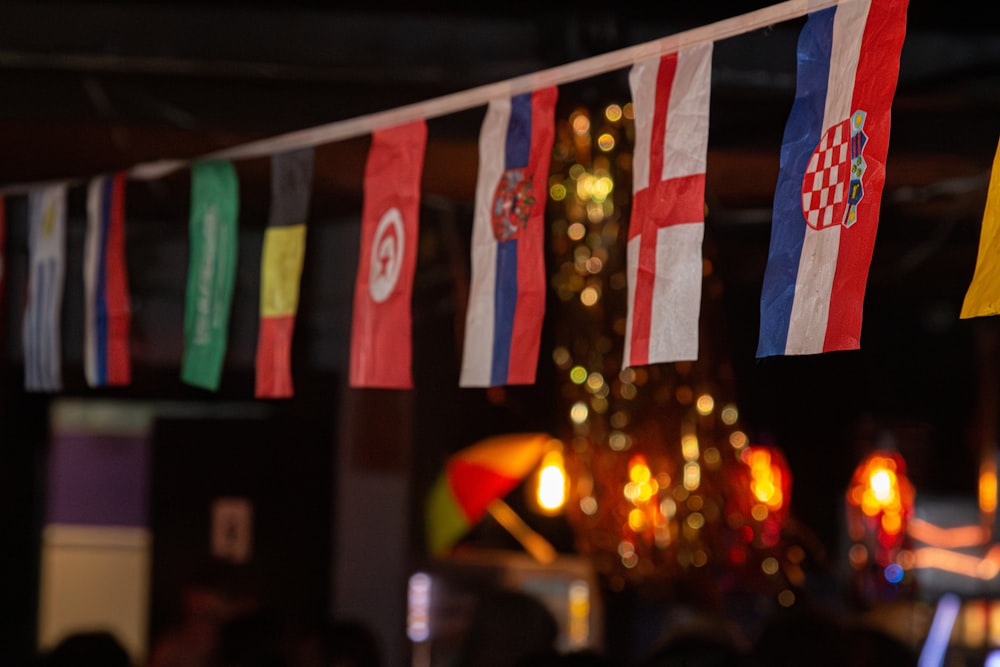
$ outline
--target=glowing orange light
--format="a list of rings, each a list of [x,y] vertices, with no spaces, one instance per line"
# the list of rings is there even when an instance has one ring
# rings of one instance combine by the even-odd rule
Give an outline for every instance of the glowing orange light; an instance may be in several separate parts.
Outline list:
[[[978,492],[980,509],[984,513],[992,513],[996,511],[997,505],[998,486],[996,466],[992,461],[983,465],[980,472],[979,479]]]
[[[781,466],[777,461],[773,461],[771,451],[764,447],[752,447],[746,451],[745,460],[750,469],[750,489],[755,499],[771,511],[780,510],[784,504],[783,479],[784,473]]]
[[[853,541],[864,541],[866,534],[875,541],[868,544],[873,548],[872,559],[882,567],[894,562],[897,553],[906,547],[906,540],[910,535],[910,524],[914,500],[914,490],[906,476],[904,460],[897,452],[877,451],[870,454],[856,467],[846,494],[848,513],[848,529]],[[934,532],[933,528],[921,523],[916,529],[927,537]],[[957,534],[949,537],[966,540],[970,536]]]
[[[555,514],[561,511],[565,505],[568,494],[568,481],[561,447],[554,447],[544,455],[536,475],[535,494],[534,500],[538,510],[545,514]]]

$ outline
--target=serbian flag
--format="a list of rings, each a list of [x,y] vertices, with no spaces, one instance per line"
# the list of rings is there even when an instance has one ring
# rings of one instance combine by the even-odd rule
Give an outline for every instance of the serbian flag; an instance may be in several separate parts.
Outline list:
[[[64,184],[34,188],[28,195],[28,255],[29,271],[27,289],[27,301],[23,324],[23,345],[25,369],[25,389],[30,392],[55,392],[62,389],[61,363],[61,313],[64,295],[66,251],[66,204],[67,188]]]
[[[994,160],[981,229],[977,261],[973,277],[965,297],[960,315],[960,319],[1000,314],[1000,142],[998,142]]]
[[[126,175],[120,172],[113,175],[105,175],[92,179],[88,187],[87,211],[88,215],[84,252],[85,321],[84,340],[84,358],[85,374],[89,387],[129,385],[131,377],[130,350],[129,341],[131,316],[125,253],[125,235],[124,206]]]
[[[419,229],[420,190],[427,133],[426,122],[422,120],[374,132],[365,171],[360,254],[355,286],[350,365],[350,386],[404,389],[412,388],[411,349],[411,299]]]
[[[697,359],[702,277],[702,250],[705,208],[704,199],[713,44],[709,42],[635,64],[629,74],[635,117],[635,135],[633,165],[633,200],[627,247],[628,302],[623,367]]]
[[[471,250],[472,277],[467,311],[460,387],[480,387],[533,383],[535,379],[547,288],[544,260],[544,216],[549,168],[554,137],[554,114],[558,91],[555,86],[508,98],[490,101],[482,126],[479,143],[479,169],[476,193]]]
[[[287,398],[293,395],[291,371],[291,349],[299,296],[299,287],[305,252],[306,230],[313,175],[313,148],[272,155],[271,164],[271,208],[268,226],[265,231],[261,264],[260,322],[257,347],[255,397],[260,398]]]
[[[810,354],[859,348],[864,295],[876,235],[890,129],[890,109],[897,82],[900,55],[905,33],[907,0],[845,0],[832,8],[810,13],[799,37],[796,97],[786,124],[775,196],[770,246],[762,293],[758,357]]]

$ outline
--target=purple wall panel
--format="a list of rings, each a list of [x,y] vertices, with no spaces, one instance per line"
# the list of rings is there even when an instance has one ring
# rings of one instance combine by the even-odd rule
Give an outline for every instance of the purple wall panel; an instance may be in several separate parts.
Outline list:
[[[60,434],[55,437],[51,448],[48,471],[48,500],[47,523],[144,527],[148,526],[148,507],[149,443],[144,437],[79,434]]]

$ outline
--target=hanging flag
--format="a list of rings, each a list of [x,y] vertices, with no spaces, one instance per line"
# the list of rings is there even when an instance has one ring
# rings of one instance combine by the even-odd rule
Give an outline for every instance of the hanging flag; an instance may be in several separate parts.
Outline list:
[[[633,165],[633,199],[627,249],[628,302],[623,367],[698,359],[698,332],[703,267],[702,250],[705,209],[704,199],[713,44],[709,42],[635,64],[629,77],[635,115],[635,135]]]
[[[131,316],[125,253],[124,204],[126,177],[125,172],[93,178],[88,187],[87,210],[88,214],[84,253],[85,325],[84,334],[84,367],[88,385],[92,387],[129,385],[131,377],[130,348],[129,341]]]
[[[284,398],[293,396],[293,386],[291,374],[291,349],[299,296],[299,287],[305,252],[306,230],[313,175],[314,149],[305,149],[277,154],[271,157],[271,204],[270,217],[264,238],[261,266],[260,324],[257,347],[255,396],[259,398]]]
[[[460,386],[467,387],[532,384],[535,380],[547,287],[544,259],[544,214],[554,133],[554,115],[558,92],[555,86],[504,99],[490,101],[482,126],[479,143],[479,172],[476,192],[471,251],[472,275],[466,319]]]
[[[350,387],[412,388],[411,349],[411,300],[419,227],[420,189],[427,133],[426,122],[422,120],[374,132],[365,171],[360,253],[355,287],[350,360]]]
[[[25,389],[30,392],[55,392],[62,389],[61,361],[61,316],[65,279],[65,265],[66,227],[65,223],[67,187],[63,184],[36,188],[28,193],[28,237],[29,269],[26,307],[23,324],[23,343],[25,370]]]
[[[238,179],[233,165],[227,161],[207,161],[193,164],[192,169],[189,233],[190,250],[185,307],[184,344],[181,377],[185,383],[213,391],[218,389],[227,346],[228,326],[236,273],[238,233]]]
[[[1000,142],[998,142],[994,160],[981,229],[977,260],[973,277],[964,300],[960,315],[960,319],[1000,314],[1000,256],[1000,200]]]
[[[769,254],[764,277],[757,357],[809,354],[859,348],[864,295],[877,227],[890,129],[890,109],[897,82],[900,55],[905,33],[907,0],[853,0],[810,14],[799,36],[796,97],[785,128],[775,197]]]

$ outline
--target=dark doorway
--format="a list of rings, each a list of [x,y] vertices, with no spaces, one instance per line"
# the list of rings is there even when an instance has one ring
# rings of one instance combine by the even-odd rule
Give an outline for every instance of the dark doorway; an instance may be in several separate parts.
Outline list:
[[[332,441],[329,421],[318,422],[299,416],[257,418],[159,419],[154,427],[153,444],[151,527],[153,534],[150,631],[151,642],[179,618],[182,585],[204,575],[214,563],[238,560],[263,604],[295,623],[322,623],[329,611],[333,482]],[[235,508],[236,521],[244,524],[231,529],[243,536],[230,534],[213,515],[221,507]],[[223,538],[245,543],[219,553],[220,529]]]

